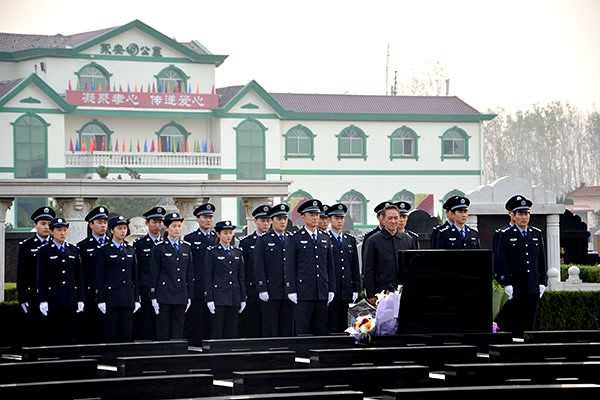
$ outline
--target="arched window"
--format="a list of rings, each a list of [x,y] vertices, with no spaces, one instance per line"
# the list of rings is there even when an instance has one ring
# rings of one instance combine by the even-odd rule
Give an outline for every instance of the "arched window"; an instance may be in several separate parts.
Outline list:
[[[110,91],[110,80],[111,74],[103,67],[95,63],[90,63],[79,70],[76,74],[78,77],[78,90],[105,91]]]
[[[355,224],[366,224],[367,218],[366,210],[367,208],[367,201],[365,197],[359,192],[354,190],[350,190],[343,195],[339,201],[344,204],[348,207],[348,214],[352,219]]]
[[[441,137],[441,159],[462,159],[469,160],[468,146],[469,136],[464,130],[456,126],[454,126],[443,133]]]
[[[173,152],[177,153],[182,152],[187,152],[187,137],[191,134],[183,126],[173,121],[162,127],[156,134],[158,136],[159,150],[161,152]]]
[[[414,207],[415,205],[415,194],[407,190],[402,190],[394,195],[392,199],[393,202],[403,201],[408,202]]]
[[[266,127],[258,121],[253,119],[247,119],[242,122],[235,128],[236,134],[237,170],[237,175],[238,179],[256,179],[261,180],[266,178],[266,159],[265,136]]]
[[[84,143],[85,144],[85,148],[89,150],[91,145],[93,144],[96,151],[111,151],[111,142],[110,138],[113,132],[103,123],[97,120],[93,120],[83,125],[81,129],[77,131],[79,138],[79,142],[83,148]]]
[[[296,125],[288,130],[285,135],[285,159],[292,158],[309,158],[314,159],[314,134],[306,127],[302,125]]]
[[[172,65],[167,67],[161,71],[155,76],[157,80],[157,91],[164,93],[188,93],[187,84],[189,77],[180,69]]]
[[[410,158],[418,160],[418,139],[419,137],[414,130],[406,126],[402,126],[394,131],[390,136],[390,159],[403,158]]]
[[[366,160],[367,156],[366,151],[366,143],[367,135],[359,128],[353,125],[345,128],[337,135],[338,139],[338,159],[347,158],[362,158]]]

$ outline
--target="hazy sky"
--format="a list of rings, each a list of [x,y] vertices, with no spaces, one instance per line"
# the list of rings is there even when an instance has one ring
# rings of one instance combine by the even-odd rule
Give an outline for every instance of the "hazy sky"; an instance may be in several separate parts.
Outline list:
[[[498,106],[510,109],[556,100],[569,101],[583,108],[600,107],[600,0],[535,0],[470,1],[464,0],[376,1],[311,1],[229,1],[225,0],[193,1],[31,0],[1,1],[0,31],[45,34],[69,34],[124,24],[137,18],[181,42],[196,38],[215,54],[228,54],[229,58],[217,71],[217,86],[244,84],[254,78],[271,92],[295,92],[385,94],[385,46],[391,44],[390,70],[397,70],[400,78],[405,79],[437,60],[447,67],[451,81],[451,92],[482,111]]]

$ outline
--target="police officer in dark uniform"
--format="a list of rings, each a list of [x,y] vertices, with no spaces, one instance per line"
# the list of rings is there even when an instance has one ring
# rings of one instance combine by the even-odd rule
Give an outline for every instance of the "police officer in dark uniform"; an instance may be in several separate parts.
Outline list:
[[[189,309],[193,295],[193,258],[191,246],[188,242],[181,240],[182,223],[184,219],[178,212],[168,212],[163,219],[166,229],[165,239],[157,244],[152,251],[152,285],[150,289],[151,303],[157,316],[157,339],[161,341],[183,338],[185,314]]]
[[[479,233],[465,224],[468,218],[468,208],[470,205],[470,200],[462,196],[452,196],[444,203],[444,208],[449,210],[450,218],[453,222],[442,228],[438,229],[437,246],[438,249],[480,249]]]
[[[260,205],[253,210],[252,214],[254,218],[256,227],[256,231],[240,241],[239,248],[243,251],[245,270],[245,277],[247,297],[247,304],[244,312],[240,316],[240,329],[241,337],[261,337],[261,319],[258,295],[256,288],[255,269],[254,264],[256,241],[269,230],[270,220],[269,214],[270,208],[268,205]]]
[[[411,204],[405,203],[404,207],[401,211],[396,205],[392,204],[385,206],[383,212],[383,218],[384,228],[370,238],[365,259],[364,286],[366,290],[367,298],[371,304],[375,304],[375,294],[385,290],[392,291],[396,289],[401,280],[397,256],[399,250],[418,249],[418,239],[404,230],[406,224],[408,212]]]
[[[536,320],[538,303],[546,288],[547,282],[547,275],[546,254],[542,231],[535,227],[529,225],[532,202],[520,194],[510,198],[507,205],[515,222],[513,226],[504,229],[499,239],[498,250],[499,254],[496,275],[499,283],[503,285],[512,305],[511,329],[514,336],[519,336],[526,330],[534,329]]]
[[[333,256],[336,279],[336,295],[333,301],[329,305],[329,332],[334,333],[344,332],[348,327],[348,304],[356,302],[360,288],[360,275],[358,254],[356,240],[353,236],[343,232],[343,228],[348,207],[343,204],[336,204],[327,209],[331,227],[329,233],[333,249]]]
[[[80,320],[79,339],[79,343],[98,343],[102,336],[103,327],[100,321],[99,312],[96,306],[97,302],[95,279],[96,262],[95,257],[97,248],[111,241],[107,234],[108,225],[107,225],[109,210],[104,206],[97,206],[86,215],[85,220],[88,224],[88,228],[89,236],[78,243],[77,245],[80,251],[83,271],[83,277],[85,288],[85,303],[87,307]]]
[[[224,338],[234,338],[239,337],[238,317],[244,310],[246,306],[246,293],[245,272],[243,252],[238,248],[231,246],[236,226],[227,220],[218,222],[215,227],[219,240],[218,244],[208,249],[205,258],[205,274],[204,281],[206,286],[205,293],[208,310],[212,314],[211,333],[211,338],[215,339]]]
[[[318,226],[319,230],[324,233],[327,233],[329,229],[330,218],[328,214],[329,206],[325,204],[321,204],[323,205],[320,208],[320,212]]]
[[[166,210],[162,207],[158,206],[146,211],[143,215],[146,220],[146,224],[148,231],[146,235],[135,241],[134,246],[136,252],[136,256],[138,271],[138,285],[141,298],[141,307],[134,317],[134,338],[145,340],[156,340],[156,317],[151,304],[150,289],[152,286],[152,275],[151,270],[152,250],[161,239],[161,230]]]
[[[27,239],[19,243],[18,251],[17,270],[17,287],[18,301],[20,305],[23,317],[22,322],[21,338],[23,343],[29,345],[35,344],[39,337],[40,321],[39,306],[36,281],[37,279],[37,255],[39,247],[51,240],[49,224],[52,219],[56,217],[55,211],[52,208],[45,206],[34,211],[31,218],[34,223],[35,234]]]
[[[408,221],[409,216],[409,212],[413,206],[408,202],[404,201],[400,201],[393,203],[399,209],[400,213],[400,217],[398,227],[399,232],[406,232],[408,235],[413,237],[417,241],[417,245],[419,248],[419,236],[417,233],[407,229],[406,228]]]
[[[108,220],[108,227],[112,234],[112,241],[100,247],[97,251],[96,259],[97,263],[96,278],[98,305],[104,325],[104,342],[128,342],[132,340],[133,326],[133,316],[141,307],[137,282],[137,266],[135,248],[125,241],[128,231],[129,220],[123,216],[114,216]]]
[[[214,230],[212,229],[215,210],[215,206],[210,203],[205,203],[198,206],[193,212],[196,217],[199,226],[197,230],[186,235],[184,240],[191,244],[194,264],[194,276],[193,281],[194,293],[194,297],[197,301],[192,304],[191,311],[186,315],[185,328],[185,336],[193,345],[201,345],[201,340],[210,337],[210,314],[208,309],[204,300],[204,271],[205,267],[204,262],[207,249],[217,243],[217,236]]]
[[[271,219],[271,229],[257,240],[254,255],[255,253],[254,267],[256,283],[256,288],[260,300],[262,333],[262,337],[276,337],[281,336],[288,337],[293,335],[294,305],[285,294],[284,267],[286,256],[286,243],[290,235],[286,230],[288,219],[289,206],[285,204],[280,204],[270,208],[268,215]]]
[[[82,266],[78,247],[65,241],[70,224],[63,218],[54,218],[50,223],[52,240],[39,248],[37,259],[37,285],[40,304],[39,309],[43,317],[47,317],[49,332],[48,332],[50,344],[69,344],[74,343],[75,337],[73,327],[75,315],[84,311],[84,295]]]
[[[386,205],[392,204],[392,201],[386,201],[379,203],[374,209],[374,213],[375,211],[378,221],[378,226],[373,229],[365,234],[363,238],[363,245],[362,247],[363,251],[363,255],[365,254],[364,250],[366,249],[365,244],[366,246],[367,239],[376,233],[380,232],[383,228],[383,210]]]
[[[318,200],[314,199],[303,202],[298,208],[298,212],[303,216],[304,226],[291,237],[287,241],[285,267],[286,291],[289,299],[296,305],[295,320],[296,334],[303,334],[326,335],[328,328],[328,305],[335,298],[336,279],[334,269],[332,246],[329,236],[318,229],[318,220],[322,203]]]

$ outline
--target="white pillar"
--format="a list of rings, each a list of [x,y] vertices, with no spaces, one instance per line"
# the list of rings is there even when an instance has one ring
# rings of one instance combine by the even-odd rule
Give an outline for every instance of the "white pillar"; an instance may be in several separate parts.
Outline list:
[[[87,237],[87,228],[88,224],[85,220],[86,215],[90,212],[96,200],[92,198],[55,198],[58,208],[62,210],[62,215],[70,224],[67,241],[74,244]]]
[[[0,201],[0,302],[4,302],[5,262],[5,251],[6,239],[5,235],[6,227],[6,213],[11,207],[13,203],[13,198],[2,198]]]
[[[552,285],[559,286],[560,284],[560,240],[559,219],[559,215],[555,214],[551,214],[546,216],[546,237],[547,261],[549,285],[552,289]]]
[[[180,214],[184,217],[182,233],[182,237],[191,232],[197,229],[197,218],[193,214],[194,209],[200,205],[209,201],[208,197],[203,198],[173,198],[176,207]]]
[[[253,210],[260,205],[266,204],[270,206],[272,205],[272,198],[242,198],[242,202],[246,218],[247,234],[253,233],[256,229],[254,218],[252,215]]]

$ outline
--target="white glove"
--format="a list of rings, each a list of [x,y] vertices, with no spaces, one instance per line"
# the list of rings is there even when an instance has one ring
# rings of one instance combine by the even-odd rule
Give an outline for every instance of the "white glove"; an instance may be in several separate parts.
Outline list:
[[[539,296],[541,299],[546,289],[546,286],[541,284],[539,286],[539,292],[540,294]]]
[[[269,300],[269,295],[267,291],[264,291],[259,293],[259,299],[264,302],[268,302]]]
[[[209,310],[209,311],[211,314],[215,314],[215,303],[213,302],[207,302],[207,306]]]
[[[246,306],[246,302],[241,302],[240,304],[240,308],[238,313],[240,313],[241,314],[244,310]]]
[[[188,298],[187,304],[185,309],[185,313],[184,311],[185,314],[188,310],[191,304],[191,299]]]
[[[156,299],[152,299],[151,302],[151,304],[154,309],[156,315],[160,314],[159,313],[159,308],[160,310],[159,304]]]
[[[39,306],[40,312],[45,316],[47,316],[48,312],[48,303],[46,302],[41,302]]]
[[[335,293],[333,292],[329,292],[328,295],[328,299],[327,304],[330,304],[333,300],[335,296]]]
[[[106,303],[104,302],[100,303],[98,303],[98,308],[102,314],[106,314]]]
[[[289,300],[295,304],[299,303],[298,302],[298,298],[297,293],[289,293],[287,296]]]
[[[77,308],[76,313],[80,313],[84,311],[84,302],[80,301],[78,302],[77,303]]]
[[[352,295],[352,302],[355,303],[356,303],[356,301],[358,298],[358,292],[353,292]]]
[[[29,305],[28,302],[23,302],[25,303],[21,303],[20,305],[24,313],[27,314],[28,312]]]
[[[504,290],[507,295],[509,300],[511,300],[513,297],[513,287],[512,285],[508,285],[504,287]]]
[[[135,314],[141,307],[141,306],[140,302],[134,302],[134,309],[133,313]]]

